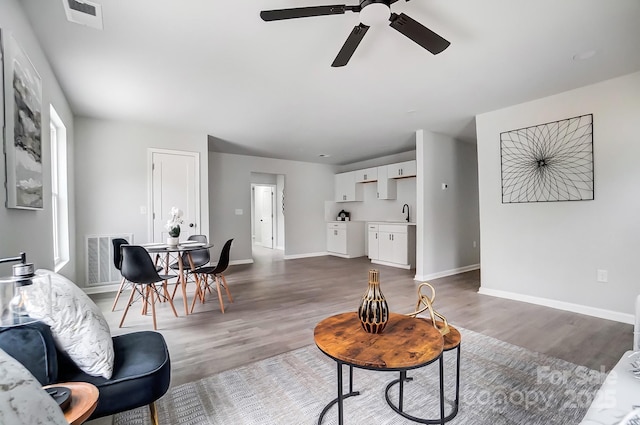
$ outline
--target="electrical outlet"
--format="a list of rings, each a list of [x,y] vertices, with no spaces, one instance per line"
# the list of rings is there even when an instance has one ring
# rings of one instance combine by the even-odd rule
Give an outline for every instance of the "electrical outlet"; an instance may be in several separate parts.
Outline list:
[[[473,241],[473,248],[476,248],[477,246],[477,242],[475,241]]]
[[[603,270],[599,269],[597,271],[597,281],[600,282],[604,283],[608,282],[608,274],[607,270]]]

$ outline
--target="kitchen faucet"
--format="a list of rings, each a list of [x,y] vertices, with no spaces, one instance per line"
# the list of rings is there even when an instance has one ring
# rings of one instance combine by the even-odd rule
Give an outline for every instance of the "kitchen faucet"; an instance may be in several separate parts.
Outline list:
[[[405,210],[405,206],[406,208],[406,214],[407,212],[406,221],[408,222],[410,221],[409,210],[409,205],[404,203],[402,211],[404,214]]]

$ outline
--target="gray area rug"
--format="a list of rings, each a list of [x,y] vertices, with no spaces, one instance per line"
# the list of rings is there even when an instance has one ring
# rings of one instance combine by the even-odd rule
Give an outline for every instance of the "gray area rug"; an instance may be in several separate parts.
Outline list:
[[[468,330],[460,329],[462,334],[461,382],[459,414],[448,424],[546,424],[579,424],[605,377],[603,373],[521,348]],[[157,403],[161,424],[289,425],[294,424],[316,424],[320,413],[326,404],[336,396],[336,364],[314,346],[309,346],[173,388]],[[398,377],[398,372],[379,372],[354,368],[354,388],[362,394],[344,401],[344,424],[415,424],[397,414],[386,404],[384,393],[387,383]],[[405,411],[416,416],[432,418],[438,417],[438,368],[437,363],[407,373],[415,379],[405,384]],[[114,416],[114,425],[149,425],[148,408],[141,408]],[[455,351],[445,352],[445,391],[447,400],[453,400],[455,384]],[[323,424],[337,424],[337,408],[335,405],[325,416]],[[397,385],[391,392],[392,399],[397,400]],[[348,381],[345,368],[345,387]]]

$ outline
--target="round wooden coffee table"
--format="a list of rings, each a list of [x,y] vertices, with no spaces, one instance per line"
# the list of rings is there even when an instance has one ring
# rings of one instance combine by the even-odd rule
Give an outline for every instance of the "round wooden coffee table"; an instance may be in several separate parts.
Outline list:
[[[97,406],[99,392],[97,388],[92,384],[84,382],[64,382],[42,387],[45,389],[51,387],[65,387],[71,389],[71,402],[69,406],[64,412],[65,418],[70,425],[77,425],[81,424],[87,420],[93,412]]]
[[[428,365],[441,358],[444,346],[443,338],[439,331],[426,321],[400,314],[390,313],[388,322],[382,334],[371,334],[362,329],[357,313],[351,312],[335,315],[324,319],[315,327],[314,334],[315,343],[322,352],[337,362],[337,385],[338,397],[327,404],[321,413],[318,421],[320,425],[325,414],[334,404],[338,403],[338,424],[343,425],[343,399],[360,394],[353,390],[353,367],[381,371],[399,371],[403,372]],[[441,423],[444,423],[443,367],[440,361],[440,401]],[[349,393],[343,394],[342,365],[349,365]]]

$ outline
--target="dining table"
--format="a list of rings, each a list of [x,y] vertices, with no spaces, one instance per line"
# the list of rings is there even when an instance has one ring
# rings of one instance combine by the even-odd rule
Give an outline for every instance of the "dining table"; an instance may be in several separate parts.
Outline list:
[[[175,246],[164,243],[149,243],[141,245],[151,254],[155,254],[155,261],[157,266],[160,262],[164,268],[164,273],[168,274],[171,261],[176,261],[178,266],[178,284],[181,285],[185,311],[185,315],[189,314],[186,286],[187,282],[186,277],[186,271],[182,259],[184,256],[188,260],[190,272],[196,271],[191,254],[192,251],[203,249],[210,249],[215,245],[208,243],[188,240],[180,242]],[[196,285],[196,290],[195,297],[199,297],[200,285]],[[195,276],[196,281],[199,278]]]

